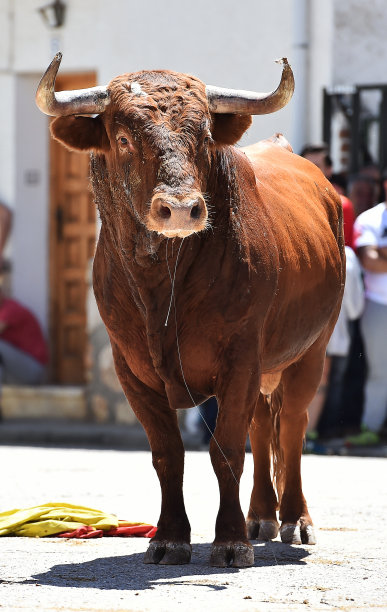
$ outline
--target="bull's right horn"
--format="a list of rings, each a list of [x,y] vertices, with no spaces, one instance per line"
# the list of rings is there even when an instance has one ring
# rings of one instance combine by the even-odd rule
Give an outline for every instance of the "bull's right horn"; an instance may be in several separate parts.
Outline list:
[[[59,52],[55,56],[42,78],[39,84],[36,95],[36,103],[39,109],[44,113],[51,116],[58,116],[99,114],[105,110],[110,101],[108,89],[104,86],[90,88],[70,91],[55,92],[55,81],[63,55]]]
[[[273,113],[284,107],[290,100],[294,91],[294,78],[292,70],[285,57],[276,61],[283,64],[283,69],[280,83],[275,91],[268,93],[262,93],[240,90],[228,89],[212,86],[207,86],[206,91],[210,111],[214,113],[221,113],[242,114],[257,115]]]

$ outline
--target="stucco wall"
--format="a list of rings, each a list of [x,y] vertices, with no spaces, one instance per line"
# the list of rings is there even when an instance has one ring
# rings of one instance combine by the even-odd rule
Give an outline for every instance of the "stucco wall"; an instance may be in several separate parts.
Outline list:
[[[309,50],[308,93],[308,121],[307,138],[308,142],[320,142],[322,138],[323,88],[333,84],[333,67],[336,61],[333,54],[332,40],[335,38],[334,25],[334,7],[333,3],[337,0],[310,0],[309,25]]]
[[[15,100],[16,119],[14,136],[17,170],[15,179],[15,200],[14,219],[12,231],[12,288],[14,296],[36,313],[46,333],[48,321],[48,299],[47,282],[49,271],[49,251],[48,230],[49,226],[48,163],[48,143],[47,118],[38,111],[34,102],[37,75],[17,75],[15,89],[16,93]]]
[[[334,84],[358,85],[387,82],[387,5],[386,0],[335,0],[334,19],[335,36],[333,42],[333,54],[335,59],[332,71]]]
[[[7,72],[0,72],[0,176],[0,200],[13,208],[15,196],[15,190],[16,162],[14,133],[16,124],[15,102],[16,90],[16,81],[15,76]]]

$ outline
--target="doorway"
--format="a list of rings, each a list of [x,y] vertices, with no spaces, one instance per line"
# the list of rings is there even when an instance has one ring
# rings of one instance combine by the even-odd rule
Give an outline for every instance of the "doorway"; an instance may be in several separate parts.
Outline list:
[[[56,383],[77,385],[86,383],[88,342],[87,333],[87,300],[89,264],[95,250],[96,236],[96,212],[89,184],[89,154],[69,151],[51,138],[50,150],[50,310],[51,378]],[[92,87],[97,83],[94,72],[70,75],[58,76],[56,83],[56,90],[68,90]]]

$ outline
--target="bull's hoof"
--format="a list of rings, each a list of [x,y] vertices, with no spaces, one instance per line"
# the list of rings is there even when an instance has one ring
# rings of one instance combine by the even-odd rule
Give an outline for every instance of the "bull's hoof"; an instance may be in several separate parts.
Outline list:
[[[188,564],[191,559],[192,548],[190,544],[182,542],[179,543],[166,541],[152,541],[149,545],[144,557],[143,562],[147,564],[174,565]]]
[[[252,544],[240,542],[231,542],[223,544],[213,544],[210,559],[210,565],[214,567],[233,567],[240,568],[254,566],[254,551],[251,545]]]
[[[271,520],[261,520],[259,523],[259,528],[258,541],[269,541],[274,539],[277,537],[279,530],[279,525],[277,521]]]
[[[303,524],[302,521],[295,524],[282,524],[280,531],[281,538],[282,542],[290,544],[295,544],[299,545],[302,544],[315,545],[316,541],[314,529],[313,525],[309,524]]]
[[[258,520],[248,519],[246,521],[247,538],[250,540],[254,540],[258,539],[259,531],[259,527],[260,525]]]
[[[282,524],[280,530],[280,536],[283,543],[292,544],[296,544],[298,545],[302,543],[301,538],[300,523],[295,524],[291,524],[287,523],[288,524]]]
[[[249,519],[246,522],[247,534],[248,540],[257,540],[263,542],[272,540],[276,538],[278,534],[279,530],[279,523],[275,520],[260,520],[258,521]]]
[[[313,525],[308,524],[308,525],[303,526],[301,522],[301,539],[303,544],[314,545],[316,544],[316,539]]]

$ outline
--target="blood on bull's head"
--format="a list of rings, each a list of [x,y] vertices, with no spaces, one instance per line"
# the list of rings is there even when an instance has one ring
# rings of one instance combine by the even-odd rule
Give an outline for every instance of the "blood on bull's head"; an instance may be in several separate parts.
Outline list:
[[[251,123],[251,115],[271,113],[283,107],[291,98],[294,87],[293,74],[286,60],[282,60],[283,68],[281,81],[277,89],[270,94],[223,89],[205,85],[195,77],[168,71],[146,71],[122,75],[112,80],[108,86],[73,91],[55,92],[55,80],[61,60],[60,52],[55,57],[39,84],[36,99],[38,107],[46,114],[57,117],[51,125],[52,135],[70,149],[91,152],[102,157],[114,191],[121,202],[126,200],[128,208],[147,229],[169,237],[184,237],[204,229],[209,221],[206,200],[207,182],[214,150],[218,147],[237,142]]]

